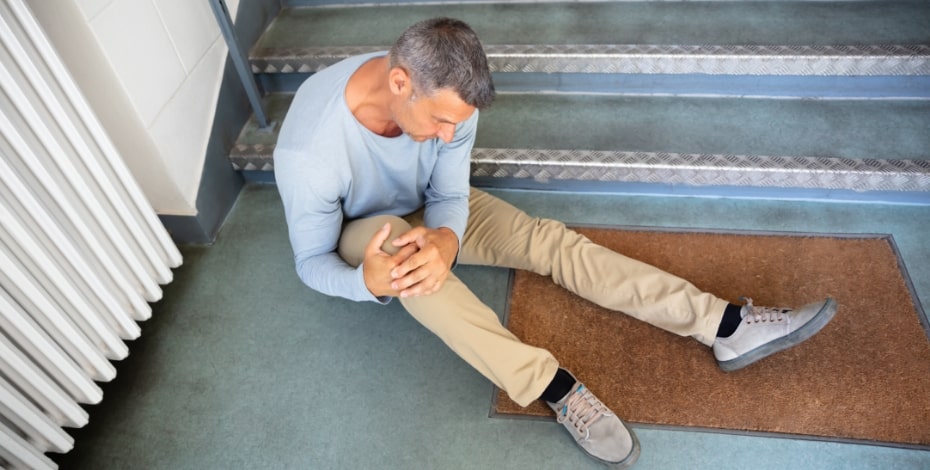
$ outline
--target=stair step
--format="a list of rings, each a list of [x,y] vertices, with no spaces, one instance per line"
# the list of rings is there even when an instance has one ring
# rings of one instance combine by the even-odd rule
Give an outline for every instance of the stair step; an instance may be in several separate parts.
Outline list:
[[[481,35],[500,95],[494,105],[482,113],[472,160],[472,181],[477,185],[614,191],[643,186],[673,186],[677,192],[710,187],[708,194],[729,193],[734,189],[776,188],[818,197],[835,192],[906,195],[890,199],[930,203],[930,27],[930,1],[574,1],[498,2],[440,1],[284,8],[249,54],[253,70],[269,90],[293,92],[308,75],[349,56],[387,49],[402,29],[423,17],[448,16],[464,19]],[[276,132],[259,131],[253,121],[244,128],[231,157],[234,167],[253,177],[270,174]],[[281,124],[293,95],[275,92],[265,97],[269,118]]]
[[[576,94],[519,94],[501,93],[490,108],[482,112],[476,139],[476,147],[604,150],[747,155],[792,155],[818,157],[905,159],[930,159],[930,100],[793,100],[707,97],[666,97]]]
[[[643,97],[572,94],[500,94],[493,106],[482,112],[472,159],[472,179],[483,185],[513,186],[513,181],[529,181],[535,185],[574,182],[665,184],[695,187],[715,186],[894,192],[930,192],[930,100],[794,100],[693,97]],[[237,169],[249,171],[272,171],[275,132],[263,133],[253,122],[245,128],[230,158]],[[293,94],[281,93],[266,97],[270,118],[281,123]]]
[[[234,170],[253,171],[273,171],[273,154],[279,131],[293,98],[293,93],[270,93],[262,99],[268,121],[273,124],[273,129],[262,129],[254,113],[250,117],[240,132],[236,142],[230,151],[229,157]]]
[[[575,2],[398,4],[332,7],[299,7],[283,9],[249,54],[254,73],[312,73],[351,55],[387,49],[402,29],[419,19],[435,16],[453,16],[468,22],[481,35],[493,72],[758,75],[871,76],[930,75],[930,1],[783,2],[779,1],[723,2],[663,1],[659,2]]]

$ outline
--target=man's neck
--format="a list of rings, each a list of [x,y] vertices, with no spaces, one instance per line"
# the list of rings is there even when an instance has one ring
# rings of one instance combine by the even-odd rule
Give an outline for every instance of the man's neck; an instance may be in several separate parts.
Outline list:
[[[387,137],[396,137],[402,134],[400,127],[393,121],[388,104],[392,96],[388,87],[388,62],[386,57],[379,57],[366,62],[351,76],[347,84],[345,94],[346,103],[354,116],[364,127],[379,135]]]

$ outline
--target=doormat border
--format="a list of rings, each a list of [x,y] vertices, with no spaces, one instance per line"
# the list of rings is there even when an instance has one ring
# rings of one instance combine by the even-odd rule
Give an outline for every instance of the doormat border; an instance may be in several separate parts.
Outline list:
[[[671,233],[751,236],[810,237],[848,239],[878,239],[887,241],[896,259],[897,265],[911,298],[921,326],[929,342],[930,340],[930,322],[917,294],[915,288],[893,235],[889,233],[844,233],[719,229],[679,227],[659,227],[634,225],[586,224],[565,224],[572,228]],[[663,424],[645,423],[623,420],[635,429],[648,429],[772,438],[864,445],[915,450],[930,450],[930,445],[926,445],[859,439],[761,431],[757,431]],[[550,417],[505,413],[497,413],[497,408],[500,389],[492,384],[489,418],[537,421],[551,421]],[[504,308],[502,323],[506,328],[509,323],[513,286],[516,273],[515,269],[509,269],[508,275],[507,296]]]

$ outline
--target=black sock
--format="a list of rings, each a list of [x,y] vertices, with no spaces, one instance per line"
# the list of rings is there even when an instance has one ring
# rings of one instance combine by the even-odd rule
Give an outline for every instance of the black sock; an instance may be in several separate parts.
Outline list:
[[[574,377],[567,371],[561,368],[560,368],[546,389],[542,394],[540,398],[548,402],[556,403],[557,402],[566,396],[571,390],[575,383]]]
[[[733,304],[728,304],[726,308],[717,332],[716,336],[723,338],[729,337],[733,334],[740,324],[742,319],[741,314],[741,308],[743,307]]]

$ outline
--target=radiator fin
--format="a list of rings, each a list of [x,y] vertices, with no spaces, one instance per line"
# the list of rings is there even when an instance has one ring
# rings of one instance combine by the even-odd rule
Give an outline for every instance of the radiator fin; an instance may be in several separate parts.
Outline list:
[[[162,298],[161,286],[172,281],[172,269],[183,262],[180,254],[127,168],[122,159],[25,4],[23,0],[0,0],[0,219],[4,224],[0,236],[0,453],[0,468],[56,468],[46,452],[67,453],[75,444],[64,428],[85,426],[89,418],[82,405],[99,403],[104,397],[97,382],[113,380],[117,372],[111,361],[125,358],[130,353],[126,341],[140,337],[139,323],[152,315],[150,303]]]

